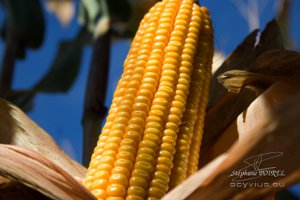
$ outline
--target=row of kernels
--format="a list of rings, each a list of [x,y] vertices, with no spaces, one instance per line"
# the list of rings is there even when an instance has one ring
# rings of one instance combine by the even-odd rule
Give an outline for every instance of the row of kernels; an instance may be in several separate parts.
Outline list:
[[[163,119],[167,110],[164,108],[167,106],[168,102],[164,100],[161,96],[168,98],[170,96],[169,89],[165,90],[165,87],[161,88],[161,82],[165,83],[169,80],[164,80],[164,77],[159,79],[160,84],[158,90],[155,95],[152,104],[147,120],[143,138],[143,141],[140,143],[138,153],[136,158],[135,169],[130,180],[130,186],[128,190],[128,195],[127,199],[135,197],[146,198],[146,189],[148,185],[149,178],[153,172],[154,169],[156,153],[160,142],[160,136],[162,131],[163,125]],[[177,9],[178,2],[173,0],[169,1],[162,15],[156,37],[158,40],[159,47],[164,49],[168,42],[168,38],[171,31],[171,26],[168,25],[173,23],[174,17]],[[165,76],[166,72],[162,66],[162,72],[161,77]],[[161,69],[162,60],[159,62],[154,62],[155,64],[159,64]],[[135,173],[137,169],[141,173]],[[140,181],[133,181],[138,180]]]
[[[209,16],[207,8],[203,7],[201,7],[201,11],[205,19],[204,21],[203,34],[204,39],[205,37],[203,44],[203,48],[208,50],[209,51],[209,55],[207,61],[203,66],[203,72],[201,73],[205,73],[206,78],[204,79],[203,86],[202,94],[201,95],[199,108],[198,119],[195,124],[194,131],[193,140],[191,144],[188,162],[187,176],[189,176],[198,170],[198,166],[200,150],[200,146],[202,138],[204,122],[205,115],[206,109],[206,105],[208,98],[208,92],[210,84],[211,71],[213,52],[213,32],[211,24],[210,16]]]
[[[191,69],[186,70],[186,69],[181,70],[182,62],[185,61],[184,56],[179,55],[184,52],[185,36],[188,29],[191,14],[187,10],[193,6],[193,2],[189,1],[183,1],[180,7],[177,17],[176,17],[174,29],[171,36],[170,48],[167,50],[178,50],[176,51],[170,51],[172,58],[168,60],[169,64],[173,64],[179,66],[176,71],[176,75],[174,74],[168,74],[176,79],[172,84],[177,86],[175,88],[175,93],[170,107],[165,130],[162,139],[162,144],[160,145],[160,149],[158,157],[156,161],[156,169],[151,181],[150,187],[148,191],[148,198],[161,198],[168,190],[168,184],[171,171],[173,164],[173,156],[175,148],[176,142],[176,133],[177,127],[180,122],[184,107],[179,105],[185,104],[184,94],[185,96],[186,92],[182,90],[187,89],[184,84],[189,84],[189,80],[183,79],[183,77],[188,77]],[[187,72],[187,76],[182,75],[182,71]],[[171,128],[175,126],[175,130]]]

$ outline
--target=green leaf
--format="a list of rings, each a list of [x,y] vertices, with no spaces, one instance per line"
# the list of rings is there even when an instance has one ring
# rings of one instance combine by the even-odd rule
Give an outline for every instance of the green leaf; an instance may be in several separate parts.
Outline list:
[[[82,45],[76,41],[64,41],[60,43],[57,54],[53,63],[48,72],[34,87],[34,90],[38,92],[65,92],[69,90],[76,78],[78,74],[80,66],[81,61],[82,49]]]
[[[79,22],[89,31],[94,34],[93,35],[94,39],[105,33],[109,30],[110,22],[110,18],[109,11],[106,0],[81,0],[80,3],[78,18]]]
[[[110,1],[104,0],[81,0],[80,3],[78,17],[79,22],[90,32],[93,34],[93,38],[95,39],[107,32],[109,29],[111,24],[117,24],[120,22],[125,22],[129,20],[131,16],[132,11],[131,4],[126,0],[108,0]]]
[[[27,46],[32,48],[36,48],[40,47],[44,39],[45,26],[45,22],[44,18],[43,9],[39,0],[26,0],[25,4],[23,0],[15,0],[13,1],[9,0],[5,0],[4,3],[7,13],[6,22],[8,30],[7,34],[8,33],[7,37],[14,37],[13,40],[18,43],[22,46]]]

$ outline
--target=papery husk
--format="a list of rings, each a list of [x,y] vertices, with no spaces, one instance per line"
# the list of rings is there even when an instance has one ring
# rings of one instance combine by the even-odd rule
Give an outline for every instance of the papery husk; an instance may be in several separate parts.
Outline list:
[[[86,188],[67,172],[47,158],[42,155],[24,148],[11,145],[4,145],[0,144],[0,175],[5,177],[13,181],[24,185],[37,191],[51,199],[66,200],[82,199],[89,200],[97,200]]]

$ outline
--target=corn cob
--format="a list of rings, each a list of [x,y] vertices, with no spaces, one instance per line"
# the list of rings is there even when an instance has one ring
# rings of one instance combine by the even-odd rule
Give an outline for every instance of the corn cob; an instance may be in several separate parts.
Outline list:
[[[169,186],[174,187],[197,169],[194,165],[187,165],[188,161],[196,161],[201,139],[205,109],[208,93],[208,84],[210,80],[212,51],[212,31],[207,9],[201,8],[191,0],[164,0],[155,5],[145,16],[134,39],[127,57],[124,63],[124,72],[118,84],[107,119],[94,152],[92,158],[84,184],[97,198],[110,200],[125,199],[130,200],[159,199],[169,190]]]

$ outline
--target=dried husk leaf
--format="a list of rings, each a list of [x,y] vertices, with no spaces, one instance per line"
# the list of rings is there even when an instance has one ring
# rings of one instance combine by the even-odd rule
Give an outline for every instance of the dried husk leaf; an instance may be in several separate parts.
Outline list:
[[[230,70],[237,69],[246,69],[249,67],[248,62],[252,62],[255,58],[253,54],[250,54],[253,50],[255,42],[258,32],[258,30],[255,30],[247,36],[244,40],[228,57],[223,63],[214,73],[211,80],[210,95],[208,105],[208,109],[209,109],[224,95],[225,95],[227,91],[219,83],[217,77],[223,73]],[[244,63],[244,60],[248,61]]]
[[[263,32],[262,32],[258,43],[257,40],[258,30],[255,30],[247,36],[241,44],[231,53],[218,70],[213,74],[212,79],[210,93],[210,97],[208,107],[209,108],[215,104],[215,102],[219,100],[222,96],[226,94],[227,91],[218,82],[218,76],[227,71],[235,69],[245,70],[249,69],[251,65],[256,62],[257,58],[264,53],[271,50],[276,49],[284,49],[281,34],[278,25],[275,20],[271,20],[267,25]]]
[[[214,143],[212,147],[202,156],[201,160],[203,163],[207,163],[228,150],[237,140],[242,138],[252,129],[256,127],[257,123],[260,123],[261,119],[269,118],[271,112],[284,101],[290,98],[296,93],[300,91],[300,86],[299,82],[293,81],[286,81],[282,82],[276,82],[269,87],[269,88],[250,104],[248,108],[241,113],[239,115],[222,134]]]
[[[231,54],[217,71],[213,75],[211,85],[209,104],[208,105],[203,137],[200,152],[200,158],[203,157],[212,146],[237,116],[251,104],[266,88],[252,88],[252,90],[245,89],[241,89],[239,94],[229,92],[219,83],[217,78],[223,73],[230,70],[248,70],[256,61],[259,56],[268,51],[276,49],[283,49],[283,44],[280,31],[276,21],[270,21],[263,32],[262,32],[258,42],[256,41],[258,32],[257,30],[253,31]],[[203,166],[208,163],[200,161],[198,166]]]
[[[261,88],[267,88],[273,83],[277,81],[283,81],[292,79],[297,80],[300,75],[300,53],[293,51],[286,50],[276,49],[267,52],[261,55],[254,64],[250,67],[249,71],[237,70],[231,70],[219,75],[218,80],[228,91],[238,93],[246,86],[251,86]]]
[[[28,150],[24,148],[11,145],[0,145],[0,175],[15,181],[15,182],[23,184],[47,196],[52,199],[65,200],[84,199],[89,200],[96,199],[87,189],[69,174],[61,168],[51,161],[45,157],[35,152]]]
[[[215,116],[209,113],[207,117],[208,121],[213,121],[218,123],[224,128],[228,122],[234,118],[237,113],[234,113],[233,110],[228,110],[228,105],[235,106],[235,110],[239,111],[241,105],[246,106],[250,99],[240,99],[239,97],[244,97],[246,90],[249,93],[263,91],[270,87],[270,86],[279,82],[287,82],[292,85],[298,85],[298,82],[300,74],[300,53],[293,51],[276,49],[267,52],[261,55],[254,64],[250,67],[249,71],[239,70],[231,70],[221,74],[218,78],[219,81],[229,92],[242,93],[238,95],[227,93],[224,98],[217,102],[213,109],[217,110],[209,110],[216,114],[218,110],[221,113],[227,112],[223,119],[219,117],[214,119]],[[226,129],[219,134],[212,135],[211,137],[206,137],[205,144],[210,147],[205,149],[205,153],[202,152],[201,166],[202,166],[209,162],[215,155],[221,152],[216,153],[216,148],[226,150],[230,144],[230,138],[225,142],[226,135],[229,129],[237,129],[236,124],[234,120]],[[207,122],[205,129],[216,133],[220,126],[215,126]],[[236,99],[230,97],[227,99],[225,98],[231,95],[236,98]],[[223,142],[225,145],[216,144]],[[209,139],[211,143],[207,142]],[[235,100],[239,99],[239,101]]]
[[[66,171],[73,176],[76,176],[82,178],[85,176],[86,170],[83,166],[73,160],[61,150],[61,149],[49,134],[48,134],[35,123],[24,113],[20,109],[8,102],[0,98],[0,143],[5,144],[10,144],[23,147],[34,151],[39,153],[43,155],[62,168]]]
[[[300,151],[300,147],[298,144],[300,137],[299,131],[300,127],[300,108],[299,104],[300,98],[300,93],[298,93],[280,105],[278,109],[271,113],[269,117],[260,119],[254,129],[247,129],[244,137],[237,142],[229,151],[217,158],[201,170],[196,173],[189,178],[182,184],[177,187],[164,197],[163,200],[186,199],[204,200],[209,199],[219,200],[224,199],[260,199],[269,194],[284,189],[280,187],[248,187],[244,188],[236,187],[230,187],[233,177],[230,176],[234,170],[238,170],[247,166],[244,161],[254,155],[258,155],[271,152],[281,152],[283,156],[267,160],[261,160],[261,165],[264,166],[274,167],[279,170],[284,170],[285,175],[276,177],[268,176],[261,176],[257,179],[243,181],[249,183],[280,183],[287,187],[300,181],[300,155],[296,153]],[[250,166],[249,171],[255,169]]]
[[[290,77],[296,75],[297,77],[300,73],[300,54],[299,52],[282,49],[275,49],[266,52],[260,56],[258,58],[255,63],[251,66],[249,71],[250,71],[267,75],[275,75],[286,76]]]
[[[282,81],[287,80],[287,78],[279,76],[273,76],[250,72],[246,71],[238,70],[231,70],[221,74],[218,78],[219,81],[229,92],[238,93],[245,87],[248,86],[263,89],[267,88],[272,84],[277,81]]]
[[[245,110],[263,91],[256,89],[254,90],[242,89],[239,94],[227,92],[224,96],[222,96],[220,100],[216,102],[212,108],[208,110],[205,120],[204,132],[202,140],[200,154],[199,167],[202,167],[207,164],[210,160],[202,160],[203,157],[208,154],[209,150],[228,127],[236,118],[239,114]]]

